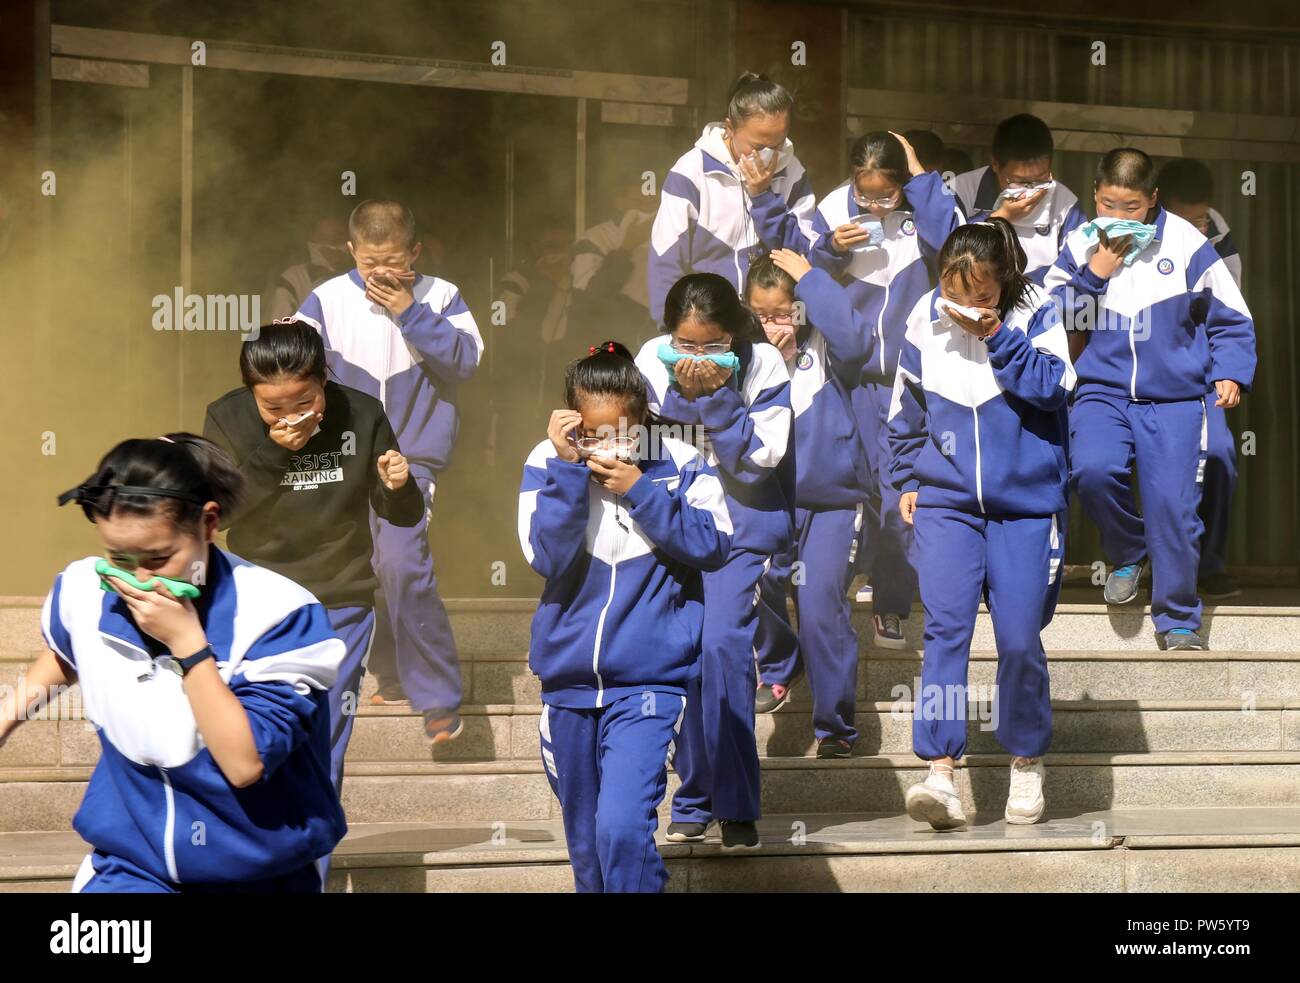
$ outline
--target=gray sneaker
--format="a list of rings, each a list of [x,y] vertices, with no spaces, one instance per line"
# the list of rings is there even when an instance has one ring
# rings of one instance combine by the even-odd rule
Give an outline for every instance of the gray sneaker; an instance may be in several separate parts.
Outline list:
[[[1135,564],[1129,564],[1117,567],[1108,576],[1104,591],[1104,599],[1107,604],[1123,604],[1131,602],[1138,594],[1139,582],[1147,563],[1143,560]]]
[[[1164,635],[1165,651],[1202,651],[1206,650],[1205,642],[1197,632],[1187,629],[1172,629]]]

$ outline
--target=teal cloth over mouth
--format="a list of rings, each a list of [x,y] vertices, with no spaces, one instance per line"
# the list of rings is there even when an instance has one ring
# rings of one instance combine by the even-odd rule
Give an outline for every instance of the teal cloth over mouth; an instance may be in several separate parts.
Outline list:
[[[738,372],[740,365],[739,357],[733,352],[728,352],[716,355],[692,355],[679,352],[672,348],[671,343],[666,342],[660,345],[657,354],[661,362],[672,371],[679,360],[693,358],[711,361],[724,369],[730,370],[734,375]],[[670,370],[670,378],[676,378]]]
[[[1155,226],[1127,219],[1118,219],[1111,217],[1099,217],[1081,227],[1083,233],[1090,244],[1100,241],[1099,230],[1104,230],[1109,240],[1128,236],[1132,237],[1129,249],[1123,261],[1126,266],[1130,266],[1142,252],[1155,240],[1157,231]]]

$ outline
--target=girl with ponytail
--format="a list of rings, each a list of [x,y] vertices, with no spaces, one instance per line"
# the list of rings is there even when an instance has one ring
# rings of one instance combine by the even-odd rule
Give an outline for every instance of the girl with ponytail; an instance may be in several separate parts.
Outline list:
[[[1076,382],[1059,309],[1024,275],[1025,255],[1011,224],[999,218],[960,227],[946,241],[938,256],[939,287],[919,299],[908,320],[889,415],[890,478],[900,497],[900,515],[915,531],[915,553],[926,623],[920,693],[915,694],[913,737],[915,754],[930,763],[930,776],[905,794],[908,814],[941,830],[965,824],[965,814],[952,782],[954,762],[965,752],[968,660],[979,603],[987,600],[999,656],[994,706],[995,737],[1013,757],[1005,818],[1008,823],[1035,823],[1044,811],[1042,758],[1052,739],[1047,662],[1039,633],[1052,618],[1060,586],[1067,501],[1067,400]]]
[[[651,317],[663,321],[667,295],[678,279],[693,272],[711,272],[723,276],[738,294],[750,263],[771,249],[790,248],[806,254],[812,241],[815,198],[811,182],[788,137],[795,99],[785,87],[763,75],[745,71],[730,88],[723,120],[707,123],[694,146],[677,160],[666,177],[651,234],[647,278]]]
[[[565,407],[552,413],[547,436],[526,459],[521,486],[518,529],[526,560],[546,581],[530,633],[529,666],[542,682],[541,755],[547,777],[560,803],[576,888],[585,892],[661,892],[669,876],[655,846],[656,810],[666,791],[667,767],[689,686],[697,674],[703,609],[701,572],[721,568],[730,551],[732,526],[718,474],[693,446],[663,433],[650,414],[646,383],[625,346],[605,341],[566,368]]]
[[[0,742],[55,688],[79,683],[85,712],[97,730],[102,753],[73,826],[92,847],[74,882],[74,892],[321,891],[320,858],[328,857],[347,827],[329,775],[329,714],[326,699],[344,653],[319,602],[299,585],[216,547],[217,529],[239,503],[245,486],[239,471],[217,446],[192,434],[176,433],[157,438],[124,440],[103,457],[93,475],[58,500],[78,503],[102,540],[104,556],[75,561],[59,574],[42,610],[42,629],[48,649],[28,671],[22,706],[13,694],[0,703]]]

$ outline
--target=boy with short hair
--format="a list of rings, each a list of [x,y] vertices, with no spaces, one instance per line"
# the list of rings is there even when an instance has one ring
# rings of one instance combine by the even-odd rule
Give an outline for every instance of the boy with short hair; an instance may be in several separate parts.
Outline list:
[[[1235,440],[1222,407],[1215,401],[1207,401],[1208,430],[1207,457],[1199,515],[1204,525],[1198,581],[1201,593],[1209,599],[1219,600],[1238,595],[1240,591],[1226,572],[1226,540],[1237,476]],[[1161,200],[1170,212],[1188,221],[1208,238],[1236,283],[1241,286],[1241,260],[1225,218],[1209,204],[1214,198],[1213,177],[1208,167],[1198,159],[1179,158],[1162,165],[1157,181]]]
[[[1019,114],[1000,121],[994,133],[990,165],[956,176],[954,189],[970,223],[999,216],[1012,224],[1027,258],[1025,274],[1034,283],[1041,284],[1046,273],[1059,254],[1066,237],[1086,220],[1072,191],[1054,180],[1052,170],[1054,143],[1050,129],[1044,121],[1030,114]]]
[[[370,199],[359,204],[350,215],[348,247],[357,267],[316,287],[296,315],[321,331],[335,380],[381,399],[426,502],[431,500],[439,472],[448,464],[458,428],[457,387],[473,376],[482,357],[483,342],[473,318],[455,285],[411,269],[420,252],[413,215],[401,202]],[[422,523],[406,529],[371,515],[375,547],[375,566],[390,616],[398,675],[414,707],[423,713],[426,736],[435,744],[459,736],[462,692],[458,658],[447,613],[437,593],[428,533],[428,509]],[[394,701],[401,700],[390,687],[384,689]]]
[[[1252,380],[1256,363],[1253,322],[1235,282],[1214,246],[1190,224],[1159,205],[1154,168],[1144,151],[1122,147],[1105,154],[1096,173],[1097,220],[1074,230],[1044,283],[1060,307],[1068,330],[1087,331],[1083,353],[1075,362],[1079,382],[1071,417],[1071,483],[1101,533],[1104,550],[1117,565],[1106,582],[1107,603],[1127,603],[1136,596],[1141,575],[1149,561],[1153,575],[1152,611],[1156,629],[1167,650],[1201,650],[1206,647],[1199,634],[1201,607],[1195,585],[1202,525],[1198,517],[1207,427],[1207,391],[1213,391],[1219,406],[1232,409]],[[1143,510],[1138,513],[1130,485],[1135,463]]]

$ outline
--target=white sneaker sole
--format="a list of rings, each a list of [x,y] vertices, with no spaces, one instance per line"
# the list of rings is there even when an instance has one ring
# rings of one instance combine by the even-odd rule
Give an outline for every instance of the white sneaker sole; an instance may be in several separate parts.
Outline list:
[[[1037,823],[1041,818],[1045,809],[1045,799],[1041,797],[1037,801],[1035,810],[1031,814],[1025,815],[1013,814],[1008,806],[1004,814],[1005,821],[1009,824],[1020,825],[1031,825]]]
[[[894,650],[905,650],[908,646],[905,638],[895,639],[887,638],[876,633],[874,639],[874,643],[877,647]]]
[[[690,836],[678,833],[666,833],[665,838],[668,842],[677,843],[703,843],[706,839],[706,834],[701,834],[697,836]]]
[[[755,851],[761,849],[762,845],[761,841],[753,845],[732,845],[730,846],[723,844],[720,849],[724,852],[731,853]]]
[[[911,818],[917,821],[926,823],[936,830],[948,830],[962,827],[967,824],[966,818],[959,805],[955,816],[950,810],[950,797],[924,786],[915,786],[907,791],[905,798],[906,811]]]

